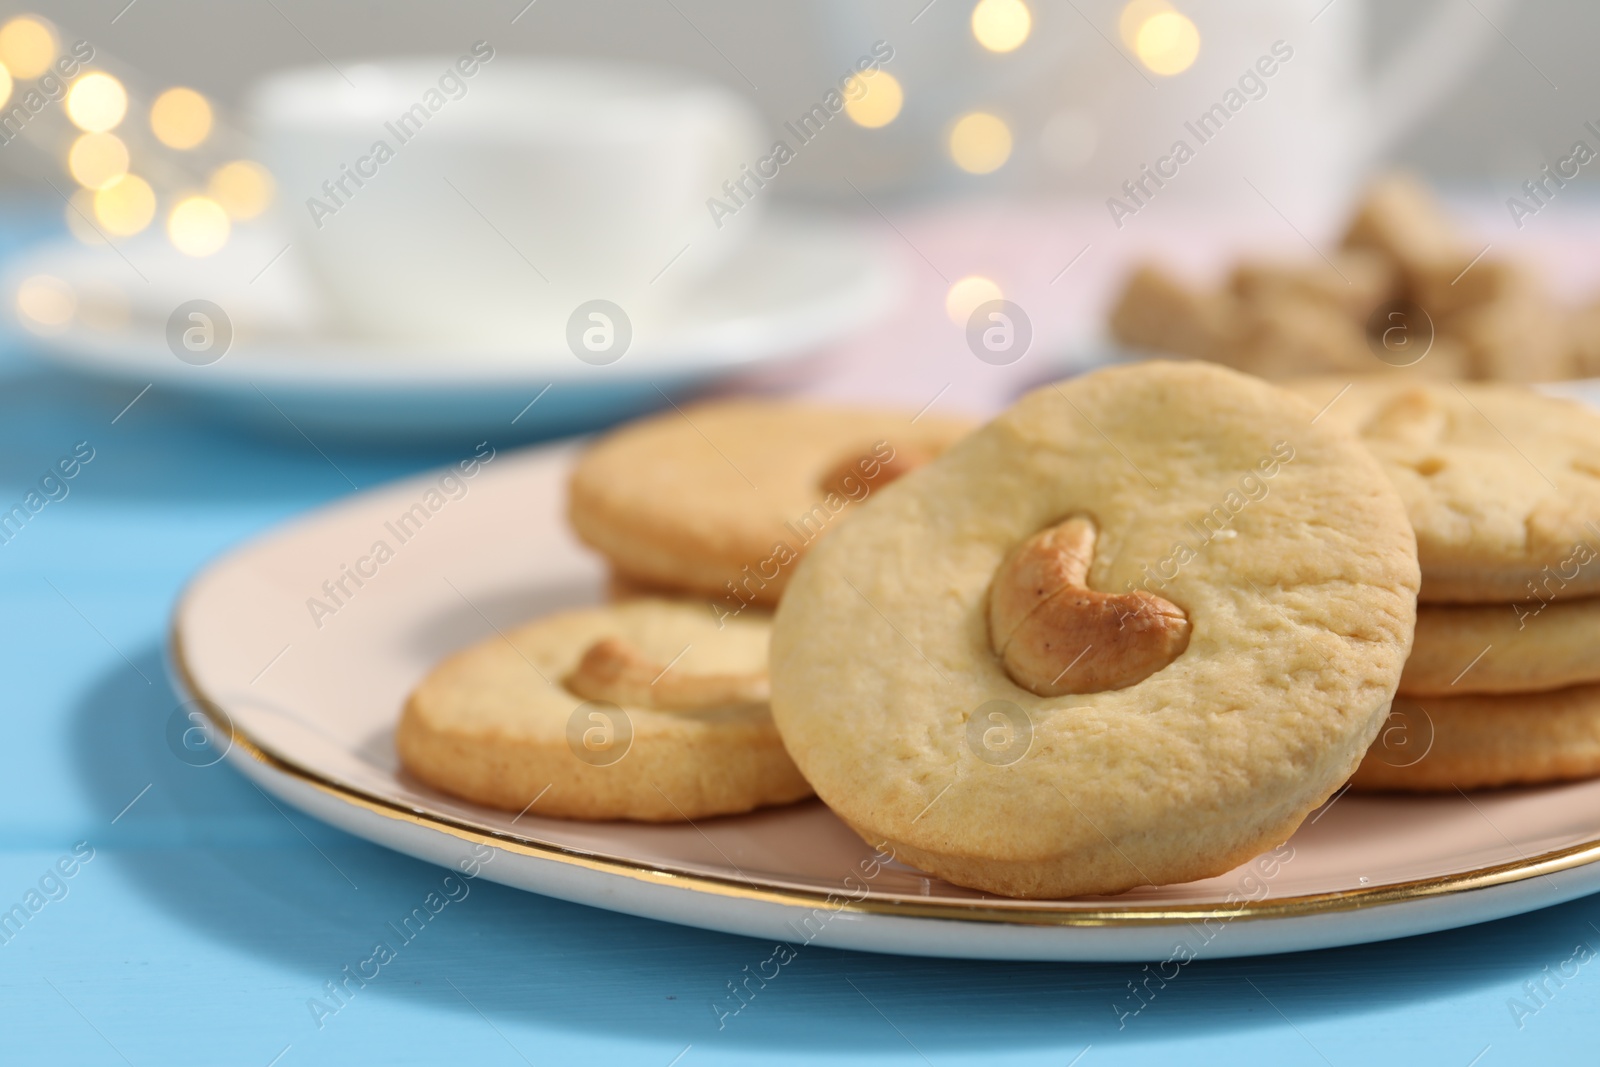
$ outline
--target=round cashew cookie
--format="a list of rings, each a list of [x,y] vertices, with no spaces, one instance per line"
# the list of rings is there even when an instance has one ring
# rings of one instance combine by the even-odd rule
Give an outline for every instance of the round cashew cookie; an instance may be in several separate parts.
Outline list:
[[[1531,608],[1552,598],[1600,595],[1600,415],[1578,402],[1550,397],[1520,386],[1488,383],[1404,384],[1389,380],[1329,378],[1294,382],[1291,388],[1320,408],[1327,406],[1322,419],[1355,428],[1392,477],[1406,503],[1416,535],[1423,576],[1423,603],[1518,603]]]
[[[570,480],[569,520],[581,539],[607,557],[616,574],[635,583],[708,596],[724,612],[776,605],[801,555],[868,497],[897,476],[931,459],[973,428],[970,421],[902,411],[829,407],[797,402],[743,399],[699,404],[630,424],[601,439],[580,459]]]
[[[1528,785],[1600,776],[1600,685],[1585,685],[1544,693],[1483,695],[1396,701],[1394,713],[1352,778],[1352,788],[1367,791],[1444,792],[1515,785]]]
[[[395,739],[405,770],[438,789],[490,807],[574,819],[667,822],[740,812],[806,798],[812,791],[786,753],[770,716],[766,670],[769,621],[753,612],[718,626],[704,605],[645,599],[559,613],[516,628],[443,660],[411,693]]]
[[[1450,696],[1484,693],[1530,693],[1600,682],[1600,597],[1542,603],[1486,605],[1421,605],[1412,652],[1401,677],[1400,693],[1410,696]]]
[[[1403,505],[1382,470],[1348,430],[1313,422],[1314,408],[1267,383],[1207,363],[1142,363],[1039,389],[932,463],[886,489],[805,558],[776,613],[772,648],[773,714],[787,747],[822,799],[869,844],[891,846],[898,858],[959,884],[1019,898],[1107,893],[1216,875],[1281,842],[1352,773],[1385,717],[1412,639],[1419,572]]]

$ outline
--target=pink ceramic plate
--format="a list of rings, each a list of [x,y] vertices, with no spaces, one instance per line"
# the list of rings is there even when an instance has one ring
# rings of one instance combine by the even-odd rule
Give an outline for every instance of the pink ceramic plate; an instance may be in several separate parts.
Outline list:
[[[582,823],[495,812],[450,799],[400,773],[391,740],[406,692],[440,656],[544,611],[599,600],[602,568],[565,530],[563,488],[573,452],[558,448],[497,455],[466,478],[425,477],[356,496],[252,541],[208,567],[192,584],[176,613],[172,652],[173,669],[234,765],[279,798],[350,832],[432,862],[454,865],[476,853],[483,876],[519,888],[632,914],[782,941],[897,953],[1015,959],[1136,960],[1271,953],[1378,940],[1469,924],[1543,907],[1600,889],[1600,782],[1416,799],[1342,795],[1316,814],[1281,851],[1218,878],[1107,897],[1043,902],[1000,899],[955,887],[891,862],[883,864],[819,802],[681,826]],[[373,553],[380,540],[391,550],[381,563]]]

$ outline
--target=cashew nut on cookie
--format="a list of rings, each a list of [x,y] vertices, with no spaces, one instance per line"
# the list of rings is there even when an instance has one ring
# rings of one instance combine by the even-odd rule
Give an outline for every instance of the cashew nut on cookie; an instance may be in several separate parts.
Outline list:
[[[575,669],[562,681],[571,692],[586,699],[608,701],[621,705],[668,711],[693,711],[729,705],[763,703],[769,699],[770,689],[766,672],[710,674],[694,674],[649,660],[630,643],[613,637],[599,639],[587,649]]]
[[[1031,536],[1010,552],[996,572],[989,598],[990,641],[1013,681],[1039,696],[1091,693],[1130,687],[1173,662],[1189,644],[1190,624],[1184,612],[1173,603],[1141,589],[1121,594],[1089,590],[1086,577],[1095,552],[1096,528],[1090,519],[1077,515]]]

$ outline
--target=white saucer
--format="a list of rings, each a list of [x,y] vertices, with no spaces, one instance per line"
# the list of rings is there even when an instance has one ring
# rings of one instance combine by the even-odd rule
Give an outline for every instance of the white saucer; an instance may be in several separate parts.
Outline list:
[[[564,347],[518,350],[477,342],[465,327],[459,346],[415,345],[342,336],[323,326],[314,282],[285,239],[265,229],[240,229],[224,249],[203,261],[185,257],[156,235],[113,248],[58,242],[28,250],[11,263],[4,280],[7,310],[21,342],[53,364],[137,387],[147,384],[201,400],[208,412],[283,427],[284,415],[311,434],[389,437],[491,432],[498,436],[568,433],[665,405],[661,393],[697,385],[729,372],[804,355],[889,313],[905,283],[880,246],[853,227],[825,219],[777,215],[769,218],[735,256],[674,310],[673,318],[652,337],[638,337],[620,360],[607,366],[588,365]],[[225,308],[234,329],[233,343],[221,360],[200,367],[177,359],[167,342],[167,322],[175,307],[201,297]],[[23,280],[41,274],[64,280],[76,293],[80,310],[69,323],[50,332],[18,320],[16,293]],[[510,422],[549,385],[549,393],[514,427]]]
[[[1294,951],[1402,937],[1516,914],[1600,891],[1600,781],[1433,797],[1339,795],[1303,825],[1276,861],[1261,858],[1220,877],[1102,897],[1047,901],[1007,900],[956,887],[896,863],[876,864],[868,847],[818,801],[682,826],[577,822],[490,810],[444,796],[400,772],[392,736],[406,694],[438,658],[540,613],[602,598],[600,563],[575,543],[562,518],[570,447],[498,455],[408,538],[332,615],[311,616],[306,602],[372,546],[437,480],[429,476],[358,494],[259,538],[210,565],[191,584],[177,609],[171,653],[174,674],[211,722],[214,750],[193,755],[211,762],[224,758],[283,801],[369,840],[452,868],[476,854],[483,878],[611,910],[784,942],[918,955],[1047,960],[1172,960],[1176,944],[1204,958]]]

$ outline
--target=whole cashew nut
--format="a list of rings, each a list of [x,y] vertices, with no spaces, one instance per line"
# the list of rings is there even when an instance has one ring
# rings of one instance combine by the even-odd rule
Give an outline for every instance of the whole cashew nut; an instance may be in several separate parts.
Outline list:
[[[1191,627],[1184,611],[1168,601],[1141,589],[1126,593],[1107,593],[1088,589],[1087,580],[1097,534],[1093,521],[1077,515],[1032,536],[1012,550],[997,569],[990,591],[988,612],[991,647],[1000,656],[1010,677],[1019,685],[1040,696],[1090,693],[1130,687],[1174,661],[1188,645]]]
[[[648,660],[636,647],[618,638],[608,637],[597,641],[586,650],[577,666],[562,681],[571,692],[587,700],[604,700],[623,706],[639,707],[665,711],[695,711],[740,704],[766,703],[770,697],[770,686],[766,670],[742,674],[692,674]]]

